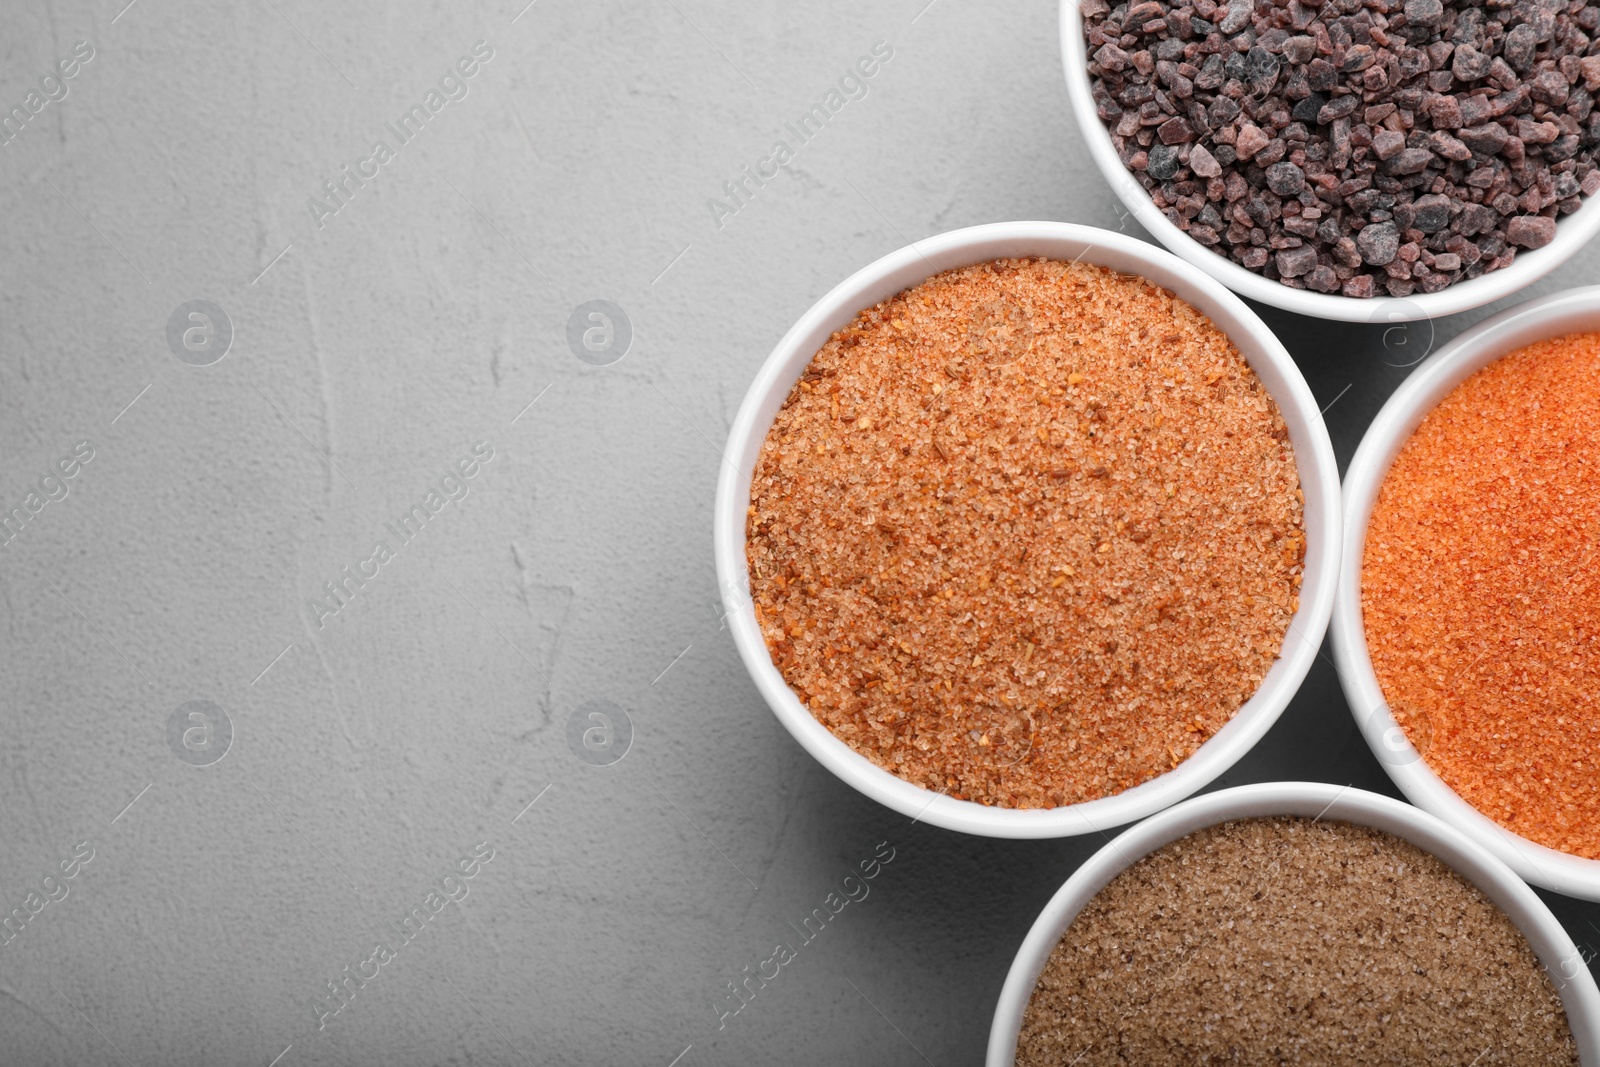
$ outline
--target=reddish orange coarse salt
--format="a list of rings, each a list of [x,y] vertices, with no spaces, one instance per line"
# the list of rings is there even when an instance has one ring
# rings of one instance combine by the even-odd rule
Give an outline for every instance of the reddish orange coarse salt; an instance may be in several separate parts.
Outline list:
[[[1003,260],[945,272],[860,314],[819,351],[774,420],[753,473],[746,548],[757,615],[774,662],[815,717],[857,751],[907,781],[961,798],[1004,807],[1052,807],[1111,795],[1160,775],[1188,757],[1249,699],[1281,650],[1297,598],[1305,544],[1298,477],[1284,421],[1259,380],[1229,339],[1190,305],[1144,280],[1088,265],[1041,260]]]
[[[1369,524],[1362,573],[1362,603],[1369,651],[1387,703],[1429,767],[1478,810],[1518,834],[1549,847],[1584,857],[1600,857],[1600,565],[1600,333],[1544,340],[1499,359],[1458,386],[1419,426],[1387,474]]]

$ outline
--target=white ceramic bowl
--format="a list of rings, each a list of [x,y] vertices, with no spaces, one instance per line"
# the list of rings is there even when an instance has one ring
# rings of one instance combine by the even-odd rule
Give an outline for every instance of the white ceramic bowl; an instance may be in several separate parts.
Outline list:
[[[1066,82],[1074,118],[1094,160],[1130,213],[1167,248],[1214,276],[1240,295],[1298,313],[1319,318],[1354,322],[1387,323],[1439,317],[1463,311],[1505,298],[1549,273],[1600,232],[1600,195],[1588,197],[1578,211],[1561,219],[1553,243],[1535,251],[1520,250],[1511,266],[1447,287],[1436,294],[1418,294],[1405,298],[1379,297],[1360,299],[1291,288],[1251,271],[1194,240],[1167,219],[1119,160],[1105,124],[1099,119],[1092,97],[1079,0],[1061,0],[1059,22]]]
[[[1600,286],[1569,290],[1512,307],[1460,335],[1418,367],[1388,401],[1369,428],[1349,466],[1344,485],[1345,535],[1332,632],[1341,685],[1368,743],[1398,787],[1410,800],[1464,831],[1530,882],[1571,896],[1600,901],[1600,862],[1556,851],[1517,835],[1480,813],[1439,778],[1407,741],[1385,701],[1369,657],[1362,615],[1360,584],[1366,531],[1377,495],[1396,455],[1426,415],[1466,378],[1501,356],[1533,342],[1571,332],[1600,330]]]
[[[1026,937],[1007,976],[995,1012],[986,1059],[987,1067],[1011,1067],[1026,1005],[1050,953],[1081,909],[1111,880],[1142,857],[1199,829],[1236,819],[1290,815],[1341,821],[1386,831],[1432,854],[1473,884],[1518,926],[1559,991],[1584,1067],[1600,1064],[1600,992],[1575,944],[1539,897],[1508,868],[1467,836],[1417,808],[1374,793],[1326,784],[1275,782],[1226,789],[1183,802],[1127,830],[1084,863],[1049,901]]]
[[[756,375],[734,422],[725,452],[714,511],[714,538],[718,575],[733,639],[757,687],[783,724],[807,751],[851,786],[898,812],[950,829],[993,837],[1036,838],[1069,836],[1123,824],[1151,814],[1198,790],[1240,759],[1272,725],[1299,686],[1316,654],[1331,610],[1340,527],[1337,470],[1326,428],[1310,390],[1284,348],[1247,305],[1202,271],[1149,243],[1102,230],[1054,222],[1013,222],[980,226],[934,236],[883,257],[842,282],[807,311],[780,341]],[[1175,293],[1205,314],[1232,339],[1278,405],[1288,427],[1305,501],[1306,558],[1299,605],[1281,654],[1252,698],[1189,759],[1165,774],[1114,796],[1052,809],[1016,810],[957,800],[906,782],[862,757],[817,721],[788,686],[769,656],[749,595],[745,526],[753,467],[775,414],[817,351],[858,313],[942,271],[1001,258],[1026,256],[1082,261],[1141,276]]]

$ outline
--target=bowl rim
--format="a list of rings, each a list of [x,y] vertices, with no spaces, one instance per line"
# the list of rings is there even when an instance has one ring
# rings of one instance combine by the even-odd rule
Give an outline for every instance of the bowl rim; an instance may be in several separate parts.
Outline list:
[[[1194,793],[1236,763],[1268,730],[1297,691],[1317,654],[1331,613],[1342,524],[1336,460],[1317,403],[1285,347],[1245,303],[1210,276],[1159,247],[1127,235],[1061,222],[999,222],[941,233],[893,251],[855,272],[812,305],[773,348],[753,380],[731,427],[718,482],[713,521],[714,550],[725,615],[737,649],[759,692],[792,736],[818,761],[858,791],[900,813],[952,830],[1000,838],[1055,838],[1093,832],[1139,819]],[[1116,795],[1050,809],[1009,809],[955,799],[901,779],[856,752],[813,717],[773,664],[755,619],[748,586],[745,528],[753,467],[777,407],[821,345],[858,312],[941,271],[993,259],[1028,255],[1095,261],[1103,254],[1169,288],[1177,287],[1228,334],[1264,382],[1289,426],[1306,505],[1306,562],[1298,611],[1291,621],[1282,651],[1256,692],[1227,724],[1178,767]]]
[[[1384,830],[1429,852],[1472,883],[1516,924],[1557,986],[1583,1065],[1594,1067],[1600,1058],[1600,992],[1578,948],[1548,907],[1526,883],[1477,841],[1427,812],[1399,800],[1347,786],[1307,782],[1267,782],[1221,790],[1188,799],[1126,830],[1079,866],[1042,909],[1019,948],[1006,977],[996,1005],[986,1054],[987,1067],[1009,1067],[1013,1062],[1023,1014],[1048,956],[1081,909],[1119,873],[1158,848],[1203,828],[1231,820],[1286,815],[1325,817]]]
[[[1498,825],[1449,787],[1410,747],[1384,698],[1369,657],[1361,606],[1360,581],[1367,526],[1378,493],[1397,454],[1426,415],[1471,374],[1524,345],[1584,328],[1576,320],[1587,320],[1589,330],[1600,330],[1600,286],[1585,286],[1540,297],[1509,308],[1457,336],[1421,364],[1391,396],[1367,430],[1346,471],[1343,490],[1345,527],[1338,590],[1331,628],[1337,672],[1351,710],[1367,742],[1398,788],[1414,803],[1459,828],[1533,884],[1581,899],[1600,901],[1600,862],[1553,850]]]
[[[1579,211],[1558,220],[1556,237],[1548,246],[1530,251],[1520,249],[1511,266],[1449,286],[1436,293],[1402,297],[1355,298],[1294,289],[1254,273],[1194,240],[1165,217],[1120,161],[1092,99],[1079,0],[1060,0],[1059,25],[1064,73],[1072,112],[1092,158],[1130,214],[1169,250],[1216,277],[1240,295],[1293,312],[1324,319],[1363,323],[1392,323],[1446,316],[1488,304],[1512,295],[1560,266],[1600,231],[1600,194],[1586,197]]]

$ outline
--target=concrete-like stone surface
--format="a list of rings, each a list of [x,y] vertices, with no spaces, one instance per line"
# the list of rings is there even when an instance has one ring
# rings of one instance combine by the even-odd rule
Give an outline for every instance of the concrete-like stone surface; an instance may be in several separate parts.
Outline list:
[[[838,279],[909,240],[976,222],[1037,217],[1129,228],[1081,146],[1065,105],[1052,4],[715,5],[705,2],[328,5],[288,0],[223,5],[185,0],[13,0],[0,39],[0,104],[9,110],[83,40],[94,53],[0,152],[0,506],[16,507],[84,440],[94,454],[0,553],[0,911],[60,892],[0,952],[0,1061],[10,1064],[409,1064],[976,1063],[1009,958],[1040,905],[1100,840],[1008,844],[912,825],[848,790],[804,755],[758,699],[722,626],[708,530],[720,445],[754,369],[793,320]],[[1429,337],[1449,338],[1478,314],[1399,331],[1322,324],[1266,310],[1329,410],[1342,462]],[[1358,735],[1324,661],[1276,730],[1223,784],[1297,776],[1393,791]],[[881,843],[893,860],[723,1029],[713,1006]],[[568,315],[593,298],[624,308],[635,336],[620,362],[594,367],[568,350]],[[634,734],[626,760],[598,768],[568,750],[567,718],[597,699],[625,708]],[[190,366],[168,346],[168,317],[201,298],[224,309],[234,334],[221,361]],[[234,732],[225,759],[191,767],[169,746],[168,719],[196,699],[222,707]],[[401,918],[485,841],[458,895],[387,963],[363,964]],[[890,56],[808,143],[784,130],[876,47]],[[735,213],[708,205],[782,139],[794,157]],[[405,144],[389,128],[477,46],[473,76],[445,80],[439,111]],[[346,966],[378,972],[320,1031],[317,1001]],[[307,204],[347,165],[374,175],[319,219]],[[388,528],[441,483],[449,498],[409,542]],[[1599,944],[1600,908],[1550,898],[1581,944]],[[348,568],[372,574],[335,614],[308,605]],[[1543,293],[1600,277],[1600,254],[1591,250],[1536,288]],[[493,459],[444,482],[476,446]]]

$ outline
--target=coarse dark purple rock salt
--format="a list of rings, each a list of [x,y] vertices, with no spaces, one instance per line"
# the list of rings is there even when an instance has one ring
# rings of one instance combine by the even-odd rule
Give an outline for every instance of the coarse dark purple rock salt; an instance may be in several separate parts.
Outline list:
[[[1553,242],[1559,221],[1600,188],[1600,119],[1593,96],[1600,88],[1600,5],[1573,0],[1230,0],[1142,0],[1136,3],[1082,0],[1092,96],[1121,159],[1169,220],[1204,246],[1287,286],[1357,297],[1430,293],[1509,265],[1520,252]]]

